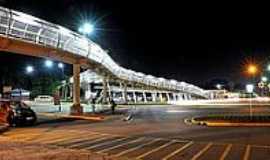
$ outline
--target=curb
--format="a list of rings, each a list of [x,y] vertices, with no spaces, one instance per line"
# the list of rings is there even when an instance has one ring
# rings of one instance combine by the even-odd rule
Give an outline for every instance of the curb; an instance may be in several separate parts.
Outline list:
[[[198,121],[194,119],[196,118],[193,118],[189,119],[184,119],[184,122],[189,125],[199,125],[211,127],[270,127],[270,122],[264,123],[259,123],[255,122],[253,123],[247,122],[249,123],[242,122],[244,123],[234,122],[217,122],[211,121],[213,122],[209,121],[208,122],[206,121]]]
[[[63,118],[78,119],[85,120],[89,120],[100,121],[105,120],[105,117],[99,116],[84,116],[68,115],[63,115],[59,114],[55,113],[57,114],[51,113],[37,113],[37,115],[47,116],[52,117]]]
[[[206,125],[210,127],[270,127],[270,123],[237,123],[221,122],[206,122]]]
[[[0,134],[8,130],[9,128],[9,126],[5,124],[1,125],[0,126]]]

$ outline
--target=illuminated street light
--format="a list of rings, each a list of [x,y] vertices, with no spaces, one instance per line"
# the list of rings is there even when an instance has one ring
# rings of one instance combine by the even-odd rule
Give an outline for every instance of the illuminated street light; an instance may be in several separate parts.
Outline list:
[[[270,71],[270,63],[267,67],[267,71]]]
[[[94,30],[94,25],[93,25],[89,23],[85,23],[79,28],[79,32],[87,35],[91,34]]]
[[[268,78],[264,76],[260,79],[264,82],[267,82]]]
[[[62,63],[58,63],[58,68],[63,69],[64,68],[64,64]]]
[[[53,62],[50,60],[46,60],[45,62],[45,66],[49,68],[51,68],[53,66]]]
[[[27,66],[26,69],[27,74],[28,73],[32,73],[34,70],[33,66]]]
[[[256,65],[255,65],[252,64],[248,66],[248,70],[247,70],[249,74],[253,75],[254,76],[257,72],[258,70]]]
[[[216,87],[217,89],[221,89],[222,85],[221,84],[217,84]]]

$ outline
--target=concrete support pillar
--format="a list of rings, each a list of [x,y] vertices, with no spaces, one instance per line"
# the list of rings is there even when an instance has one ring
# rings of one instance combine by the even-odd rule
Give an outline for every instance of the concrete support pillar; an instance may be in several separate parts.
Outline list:
[[[137,103],[137,99],[136,92],[134,90],[133,95],[134,103]]]
[[[106,84],[107,84],[108,94],[109,98],[113,98],[112,95],[111,91],[112,93],[110,85],[109,80],[108,80]]]
[[[152,95],[152,101],[155,102],[156,102],[156,98],[157,94],[158,93],[154,92],[150,94]]]
[[[172,93],[173,97],[173,101],[176,102],[177,100],[177,95],[174,93]]]
[[[74,97],[73,96],[73,83],[72,86],[69,86],[70,92],[70,98]]]
[[[143,91],[143,94],[144,102],[147,103],[147,99],[145,91]]]
[[[167,102],[170,101],[170,97],[168,91],[166,94],[167,98]]]
[[[64,94],[64,99],[66,102],[67,98],[68,92],[68,87],[70,86],[65,85],[64,90],[65,91]]]
[[[181,95],[182,97],[181,93],[178,93],[177,96],[177,98],[178,96],[177,101],[183,100],[182,99]]]
[[[192,100],[191,94],[188,94],[188,100]]]
[[[127,96],[127,84],[125,83],[121,83],[120,81],[120,87],[122,90],[122,97],[125,103],[129,102],[128,101]]]
[[[163,101],[162,93],[160,91],[159,96],[160,102],[164,102]]]
[[[187,93],[184,93],[184,100],[188,100],[188,96]]]
[[[105,78],[103,78],[103,84],[102,97],[102,103],[106,103],[108,100],[108,90],[107,79]]]
[[[73,100],[72,113],[81,113],[82,111],[82,109],[80,105],[80,65],[78,64],[73,64]]]

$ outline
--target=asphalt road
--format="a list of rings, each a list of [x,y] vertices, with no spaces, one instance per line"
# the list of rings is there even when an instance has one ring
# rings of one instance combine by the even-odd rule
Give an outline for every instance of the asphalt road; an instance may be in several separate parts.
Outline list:
[[[56,145],[76,149],[88,149],[95,152],[102,153],[116,157],[121,156],[138,159],[151,159],[156,160],[160,159],[164,160],[169,159],[205,159],[209,160],[220,159],[254,159],[258,160],[263,159],[270,159],[270,129],[266,127],[213,127],[186,125],[184,119],[194,116],[198,116],[212,114],[249,114],[249,106],[163,106],[137,106],[136,109],[132,109],[133,115],[133,119],[129,121],[123,121],[124,115],[116,115],[108,120],[101,122],[94,122],[78,120],[74,121],[56,120],[46,122],[46,118],[43,117],[43,123],[33,127],[23,128],[17,128],[5,133],[4,136],[22,140]],[[270,106],[263,106],[253,106],[254,114],[265,114],[270,113]],[[121,108],[121,113],[127,115],[126,111],[131,112],[130,108]]]

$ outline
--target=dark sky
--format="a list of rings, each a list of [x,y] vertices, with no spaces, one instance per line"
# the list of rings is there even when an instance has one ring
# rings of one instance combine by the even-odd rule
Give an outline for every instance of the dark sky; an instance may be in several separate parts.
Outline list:
[[[267,25],[269,20],[269,14],[268,9],[260,6],[251,5],[247,6],[243,3],[235,4],[220,3],[216,4],[197,3],[193,0],[190,4],[173,1],[166,1],[126,0],[122,1],[118,0],[0,0],[1,5],[22,11],[44,19],[53,22],[63,25],[76,31],[82,19],[87,19],[95,23],[97,28],[96,33],[92,35],[92,39],[101,45],[104,49],[108,49],[113,59],[121,65],[128,68],[157,76],[182,80],[197,84],[212,78],[226,78],[232,81],[239,81],[241,78],[242,64],[245,58],[250,58],[257,59],[264,63],[270,54],[270,46],[269,25]]]

